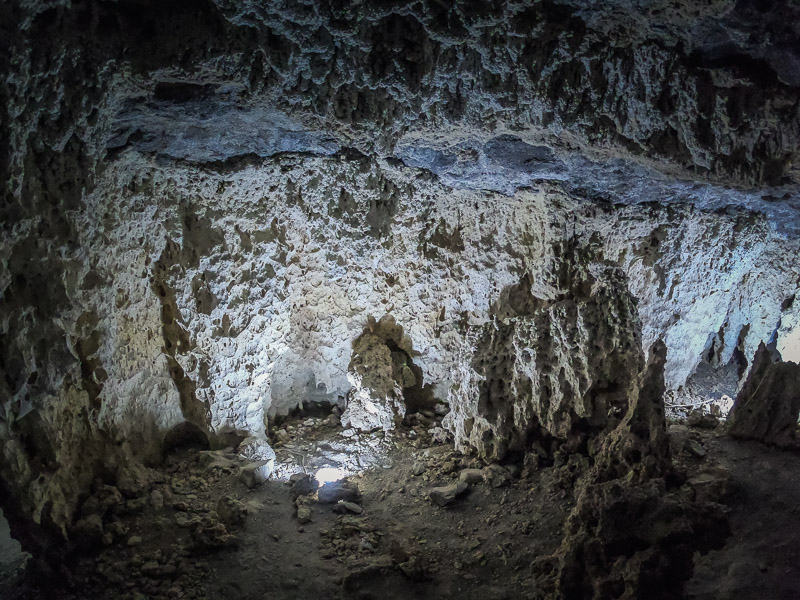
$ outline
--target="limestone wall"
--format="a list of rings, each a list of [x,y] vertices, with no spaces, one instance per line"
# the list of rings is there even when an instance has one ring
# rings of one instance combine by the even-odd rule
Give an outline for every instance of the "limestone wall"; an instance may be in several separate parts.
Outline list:
[[[305,400],[342,402],[353,343],[371,316],[393,315],[420,354],[413,359],[437,397],[466,405],[482,376],[473,365],[503,291],[529,280],[531,295],[547,304],[563,293],[556,276],[568,257],[556,251],[570,239],[595,248],[597,265],[620,268],[637,306],[644,350],[661,337],[667,344],[665,375],[671,389],[683,385],[702,360],[722,365],[772,339],[790,355],[797,348],[798,130],[797,73],[784,42],[793,38],[792,24],[759,42],[739,35],[754,19],[749,7],[715,1],[702,10],[614,3],[454,3],[360,3],[211,3],[199,10],[184,3],[8,3],[0,7],[0,72],[3,201],[0,207],[0,472],[22,514],[58,531],[70,521],[77,497],[98,471],[115,473],[131,456],[158,461],[162,436],[169,427],[188,419],[215,436],[233,428],[263,435],[266,419]],[[458,443],[482,445],[453,421]]]

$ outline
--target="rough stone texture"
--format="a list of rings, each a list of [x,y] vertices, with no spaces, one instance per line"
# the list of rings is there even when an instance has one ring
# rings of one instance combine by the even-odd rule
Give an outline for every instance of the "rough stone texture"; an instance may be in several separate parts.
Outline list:
[[[717,2],[703,10],[649,5],[645,10],[625,1],[602,7],[596,3],[507,2],[455,3],[448,7],[432,2],[340,6],[335,3],[221,2],[191,23],[200,29],[220,28],[227,32],[225,62],[218,57],[221,49],[204,47],[206,57],[180,61],[163,75],[192,83],[194,87],[176,95],[234,97],[240,85],[249,94],[277,98],[279,105],[330,122],[345,136],[365,140],[364,129],[375,136],[368,142],[390,147],[398,134],[408,129],[440,129],[444,126],[481,124],[481,130],[535,128],[541,135],[554,136],[573,146],[609,146],[625,153],[667,158],[681,171],[704,172],[750,182],[780,182],[783,176],[797,177],[792,164],[798,135],[796,51],[789,50],[797,32],[789,19],[796,11],[779,2],[783,14],[778,31],[762,44],[739,41],[756,15],[768,30],[774,19],[745,5]],[[151,62],[169,54],[162,50]]]
[[[476,330],[468,341],[468,348],[474,348],[467,364],[461,366],[462,378],[453,387],[448,398],[451,409],[444,423],[455,432],[457,445],[477,448],[481,454],[495,460],[503,458],[507,451],[526,451],[532,441],[565,440],[577,432],[601,431],[608,423],[608,417],[625,412],[632,385],[643,361],[636,308],[621,271],[592,262],[591,251],[578,247],[573,241],[565,241],[563,249],[557,247],[552,278],[536,281],[533,294],[531,277],[527,274],[517,283],[504,289],[492,306],[492,320]]]
[[[685,384],[702,361],[716,368],[742,361],[744,365],[754,355],[759,343],[772,339],[782,321],[787,331],[776,338],[786,351],[785,360],[800,361],[800,355],[783,343],[799,323],[788,307],[797,293],[800,274],[791,257],[796,240],[787,241],[762,217],[742,211],[700,211],[695,208],[671,206],[666,208],[649,205],[636,209],[624,207],[604,224],[598,224],[601,239],[605,239],[606,257],[622,264],[628,276],[630,290],[638,300],[644,346],[649,347],[658,339],[663,339],[668,348],[665,376],[668,388],[676,389]]]
[[[100,464],[108,436],[143,457],[157,455],[164,432],[188,419],[213,437],[240,430],[262,437],[269,414],[281,413],[306,400],[343,402],[351,387],[347,374],[355,341],[373,315],[392,314],[420,355],[412,358],[436,397],[474,403],[458,387],[476,379],[472,366],[479,336],[491,340],[491,305],[528,273],[539,287],[531,292],[554,301],[558,250],[571,239],[596,236],[597,251],[627,271],[630,291],[638,298],[646,348],[657,335],[669,343],[668,368],[672,385],[680,385],[712,346],[722,365],[735,348],[748,349],[773,333],[785,299],[795,294],[796,278],[790,264],[798,243],[777,234],[765,219],[734,208],[718,212],[656,205],[611,207],[571,198],[555,185],[520,191],[511,197],[470,190],[451,190],[407,167],[395,167],[359,156],[313,157],[286,156],[221,171],[175,164],[155,165],[138,153],[126,152],[108,166],[76,224],[81,249],[70,259],[69,294],[74,303],[59,306],[59,322],[73,332],[90,316],[94,338],[92,362],[103,374],[91,418],[83,421],[68,416],[91,401],[79,358],[66,370],[74,379],[44,396],[25,384],[6,401],[4,478],[39,491],[27,511],[63,494],[64,520],[81,481],[64,469],[45,472],[19,440],[23,432],[69,465],[78,463],[67,458],[79,446],[84,460],[95,447]],[[106,283],[85,289],[82,283],[93,272]],[[97,429],[95,442],[68,437]],[[39,362],[24,367],[27,381]],[[687,239],[700,251],[685,251]],[[23,333],[11,337],[24,344]]]
[[[543,597],[559,598],[564,600],[650,597],[676,600],[684,597],[683,590],[693,571],[693,554],[720,547],[729,533],[727,521],[720,506],[712,502],[692,502],[670,482],[672,472],[663,401],[666,346],[658,341],[651,350],[651,359],[634,389],[626,415],[589,453],[593,464],[576,482],[576,504],[565,525],[565,535],[560,548],[551,561],[544,561]]]
[[[353,356],[348,367],[348,380],[352,386],[347,396],[347,404],[341,418],[342,425],[364,430],[379,428],[386,430],[394,428],[396,422],[405,416],[406,406],[404,391],[422,386],[414,371],[410,356],[413,352],[411,341],[390,315],[386,315],[377,322],[370,316],[367,330],[353,342]]]
[[[429,491],[429,497],[431,501],[438,506],[444,507],[452,503],[461,496],[468,492],[470,485],[462,481],[459,481],[445,486],[433,488]]]
[[[728,432],[735,437],[758,440],[768,444],[784,447],[798,447],[800,443],[797,436],[800,416],[800,365],[790,362],[776,362],[773,352],[762,343],[755,356],[750,372],[738,395],[729,415],[727,426]]]
[[[784,1],[762,6],[720,1],[702,7],[576,2],[271,3],[87,2],[7,2],[0,6],[0,124],[3,195],[0,210],[0,411],[1,473],[11,521],[22,518],[63,536],[76,516],[79,498],[99,471],[115,473],[132,458],[159,460],[166,431],[188,421],[213,442],[240,431],[263,442],[268,417],[308,400],[342,403],[350,389],[347,373],[354,342],[372,316],[392,315],[420,354],[413,359],[438,398],[461,394],[457,386],[475,380],[472,363],[479,331],[491,348],[491,305],[520,280],[553,281],[557,251],[568,239],[597,237],[603,259],[622,268],[638,304],[645,348],[661,337],[668,346],[665,374],[670,388],[683,386],[701,361],[724,366],[773,337],[787,359],[798,360],[798,195],[797,8]],[[744,36],[755,22],[762,35]]]

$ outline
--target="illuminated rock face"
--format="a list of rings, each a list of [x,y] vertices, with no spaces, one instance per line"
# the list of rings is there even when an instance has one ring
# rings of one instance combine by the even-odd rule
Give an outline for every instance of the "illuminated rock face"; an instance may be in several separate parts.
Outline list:
[[[602,431],[610,422],[615,423],[627,410],[629,397],[635,395],[637,378],[644,363],[636,308],[622,271],[593,261],[592,252],[573,243],[564,243],[556,254],[558,268],[547,289],[540,285],[535,296],[531,291],[531,279],[526,276],[518,283],[503,290],[490,309],[493,320],[470,332],[471,360],[459,366],[464,378],[451,388],[449,399],[451,410],[445,421],[455,433],[458,446],[476,448],[482,455],[495,460],[502,459],[509,450],[524,453],[535,443],[543,446],[553,440],[577,442],[577,438]]]
[[[353,355],[348,368],[348,381],[351,387],[346,400],[346,408],[342,415],[341,421],[344,426],[351,426],[363,430],[381,429],[391,430],[406,415],[406,400],[404,391],[414,389],[419,383],[411,362],[412,344],[390,315],[385,315],[378,321],[371,317],[365,330],[353,343]]]
[[[86,391],[55,391],[47,411],[33,410],[40,427],[55,456],[68,456],[71,437],[51,438],[44,434],[59,426],[63,436],[83,435],[79,426],[96,428],[97,462],[109,436],[137,455],[156,456],[164,431],[187,418],[217,437],[235,430],[263,436],[267,418],[309,400],[344,404],[353,384],[347,379],[356,342],[372,317],[392,315],[410,341],[423,384],[432,386],[435,397],[451,402],[450,426],[460,446],[473,446],[490,456],[520,444],[541,399],[534,388],[523,403],[500,407],[507,418],[482,413],[479,390],[491,373],[485,361],[502,355],[507,374],[523,383],[545,365],[538,359],[526,363],[525,348],[541,353],[538,331],[565,335],[547,359],[556,383],[562,366],[574,393],[559,402],[583,402],[598,373],[637,355],[630,346],[642,321],[645,349],[660,336],[669,342],[668,371],[679,385],[708,350],[708,341],[726,322],[752,324],[742,340],[745,348],[772,334],[774,318],[795,282],[774,267],[794,255],[791,242],[771,233],[767,220],[742,211],[710,212],[656,205],[599,208],[550,184],[510,196],[446,187],[435,180],[419,179],[419,170],[363,159],[284,156],[221,174],[178,164],[156,166],[137,153],[127,153],[108,167],[100,184],[86,198],[88,208],[79,225],[80,258],[68,280],[74,308],[62,318],[73,339],[97,339],[82,361],[94,365],[98,410],[87,423],[68,415],[91,400]],[[573,237],[595,248],[597,262],[612,261],[628,279],[613,279],[614,295],[580,300],[578,292],[559,284],[559,271],[572,263],[564,248]],[[524,279],[546,308],[522,318],[498,313],[506,293]],[[552,435],[566,435],[577,417],[553,404],[545,429]],[[39,483],[42,500],[75,483],[59,472]],[[24,449],[11,443],[9,465],[28,465]],[[577,415],[594,419],[597,406],[580,404]],[[777,284],[765,290],[752,282],[762,277]],[[606,354],[619,343],[629,348],[621,355]],[[104,283],[93,288],[82,283],[93,276]],[[637,306],[624,299],[628,291],[641,299]],[[718,342],[715,353],[732,352],[732,347]],[[628,308],[603,315],[620,301]],[[699,252],[686,252],[687,240]]]
[[[375,390],[354,364],[354,344],[370,321],[391,315],[407,339],[418,385],[452,406],[449,424],[458,444],[496,457],[519,444],[535,420],[549,435],[566,437],[578,417],[602,427],[602,416],[616,401],[587,395],[609,365],[634,357],[618,383],[621,390],[645,352],[659,338],[667,344],[664,373],[669,389],[683,386],[700,363],[723,366],[772,339],[788,358],[798,359],[797,292],[799,125],[796,56],[778,47],[793,36],[790,24],[760,43],[737,35],[747,25],[774,31],[773,17],[722,1],[695,15],[688,9],[644,14],[624,3],[465,3],[448,9],[438,2],[361,7],[326,4],[217,3],[201,10],[145,4],[132,11],[99,4],[90,20],[77,10],[12,3],[0,7],[2,37],[11,49],[0,58],[6,119],[1,119],[4,201],[0,207],[0,328],[4,341],[0,350],[0,471],[25,515],[63,527],[96,469],[122,470],[130,456],[158,461],[165,431],[187,420],[206,432],[214,444],[231,432],[247,433],[263,445],[267,420],[307,400],[345,404],[356,374],[363,389]],[[485,388],[507,379],[526,388],[520,404],[485,407]],[[508,313],[508,293],[524,287],[539,304],[526,313]],[[588,291],[563,283],[562,269],[589,269]],[[563,251],[574,241],[593,256],[582,263]],[[560,388],[552,405],[543,406],[544,385]],[[552,356],[541,357],[546,331]],[[548,382],[535,378],[549,364]]]

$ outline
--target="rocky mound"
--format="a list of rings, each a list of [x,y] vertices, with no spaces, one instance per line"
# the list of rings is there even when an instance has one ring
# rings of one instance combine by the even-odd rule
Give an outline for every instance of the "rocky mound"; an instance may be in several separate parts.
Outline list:
[[[590,468],[577,479],[576,505],[566,522],[564,538],[560,548],[551,559],[542,561],[546,597],[567,600],[625,598],[655,598],[668,600],[684,598],[683,589],[693,573],[693,554],[721,547],[730,531],[723,507],[713,502],[693,500],[688,487],[679,488],[680,478],[672,466],[663,407],[663,371],[666,349],[662,342],[651,349],[651,358],[639,381],[638,394],[631,399],[627,413],[620,423],[589,452]]]
[[[776,360],[775,354],[762,343],[759,347],[747,378],[737,397],[729,416],[727,424],[728,431],[733,437],[758,440],[765,443],[781,447],[798,447],[800,443],[798,439],[798,419],[800,419],[800,364]]]

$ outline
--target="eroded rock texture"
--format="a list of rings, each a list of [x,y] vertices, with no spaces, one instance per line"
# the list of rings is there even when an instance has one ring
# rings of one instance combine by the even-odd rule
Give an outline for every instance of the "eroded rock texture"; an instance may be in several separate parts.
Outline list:
[[[590,468],[577,479],[576,505],[567,521],[561,547],[550,561],[543,561],[542,568],[547,573],[544,595],[569,600],[585,599],[654,597],[669,599],[684,598],[683,588],[693,571],[693,554],[720,547],[729,533],[723,508],[714,502],[693,502],[676,486],[666,429],[663,400],[663,372],[667,346],[658,341],[651,350],[651,360],[641,372],[629,396],[630,404],[625,415],[608,434],[600,438],[589,451]]]
[[[758,440],[773,445],[784,447],[796,447],[800,444],[797,437],[800,414],[800,367],[796,363],[775,361],[774,352],[762,344],[757,351],[750,372],[737,397],[729,416],[727,425],[729,433],[735,437]]]
[[[386,430],[394,428],[395,424],[405,416],[407,404],[419,399],[422,393],[421,370],[413,364],[411,357],[413,350],[411,340],[403,334],[403,330],[389,314],[377,321],[370,317],[366,330],[353,343],[353,355],[348,368],[348,379],[352,387],[348,393],[346,408],[341,417],[342,424],[364,430],[379,428]]]
[[[458,441],[496,458],[527,443],[531,431],[562,438],[577,428],[604,429],[642,362],[635,321],[641,321],[643,348],[662,338],[667,346],[664,374],[671,391],[687,384],[700,363],[712,369],[735,361],[743,376],[759,342],[773,339],[787,360],[798,359],[798,162],[799,116],[795,7],[786,1],[756,5],[723,1],[694,5],[567,2],[208,2],[87,2],[8,2],[0,6],[3,201],[0,207],[0,431],[2,475],[14,513],[63,536],[78,516],[78,501],[99,471],[113,481],[131,460],[159,461],[167,432],[187,422],[217,445],[231,435],[249,435],[264,453],[267,420],[308,400],[345,404],[353,346],[370,320],[391,315],[411,342],[416,379],[454,410],[450,425]],[[509,406],[499,381],[512,382],[523,400]],[[741,35],[756,22],[762,35]],[[575,250],[592,246],[591,261]]]
[[[601,356],[611,339],[634,344],[626,323],[642,320],[645,348],[660,334],[670,343],[667,363],[672,382],[682,382],[710,347],[724,365],[725,355],[772,334],[785,297],[793,293],[794,276],[771,267],[789,261],[796,243],[772,233],[768,221],[735,208],[715,213],[659,205],[612,207],[574,199],[554,184],[518,193],[511,197],[464,189],[454,191],[411,170],[358,156],[300,157],[289,155],[223,171],[173,164],[157,165],[133,151],[106,167],[102,181],[85,199],[87,210],[74,220],[80,246],[63,265],[70,302],[58,305],[59,323],[72,333],[60,338],[31,312],[31,322],[75,350],[76,357],[64,363],[64,383],[50,382],[59,363],[51,363],[42,381],[32,375],[47,354],[20,363],[26,378],[9,391],[5,405],[5,476],[39,498],[27,508],[35,514],[56,497],[65,523],[85,469],[70,475],[72,449],[81,448],[82,461],[95,452],[99,469],[111,440],[127,454],[155,458],[166,431],[188,419],[213,438],[235,430],[262,436],[267,418],[307,400],[343,403],[352,386],[347,376],[355,341],[372,315],[392,315],[412,342],[421,378],[437,398],[450,400],[455,415],[467,415],[478,398],[465,392],[484,375],[473,367],[501,348],[526,373],[531,372],[520,351],[550,326],[581,327],[548,361],[566,360],[570,378],[563,382],[583,394],[609,370],[594,354],[585,354],[580,344],[597,342]],[[610,265],[582,275],[595,292],[558,275],[559,263],[572,270],[570,240],[587,240],[596,232],[595,251],[627,274],[627,281]],[[477,426],[470,440],[483,450],[482,431],[503,432],[526,415]],[[520,317],[504,289],[526,295],[523,281],[531,287],[527,295],[542,298],[543,308],[520,306]],[[598,423],[606,399],[583,404],[576,414]],[[9,338],[23,344],[27,338],[8,314]],[[47,470],[41,456],[62,457],[61,468]],[[496,325],[517,338],[518,346],[494,334]],[[558,390],[560,367],[546,376]],[[634,308],[627,290],[641,298]],[[698,252],[683,250],[689,238]],[[464,431],[453,418],[454,433]]]
[[[519,282],[502,290],[490,309],[491,321],[470,333],[467,347],[473,349],[468,364],[462,367],[465,376],[450,390],[449,402],[452,409],[445,423],[456,432],[457,444],[474,447],[490,459],[502,459],[508,451],[529,452],[532,443],[549,445],[553,438],[579,445],[573,437],[603,431],[611,416],[624,414],[643,360],[635,302],[627,288],[625,277],[619,269],[592,262],[591,251],[577,246],[573,240],[565,240],[555,253],[553,281],[533,282],[527,273]]]

